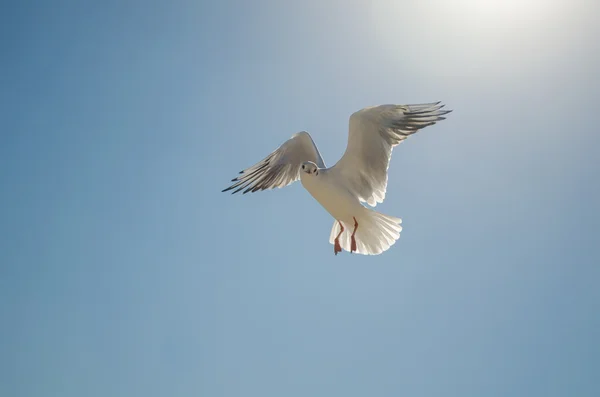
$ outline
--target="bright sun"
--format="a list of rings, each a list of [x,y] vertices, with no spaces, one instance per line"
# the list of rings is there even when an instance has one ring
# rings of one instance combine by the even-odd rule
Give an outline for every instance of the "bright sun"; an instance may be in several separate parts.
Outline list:
[[[391,22],[395,19],[396,23],[400,21],[420,20],[426,24],[428,20],[439,24],[452,25],[458,28],[466,28],[490,24],[533,23],[557,16],[558,11],[566,0],[458,0],[451,1],[443,0],[402,1],[391,0],[372,0],[372,16],[376,19]]]
[[[535,18],[535,15],[543,12],[543,10],[548,8],[549,1],[531,0],[465,0],[461,0],[452,2],[454,6],[460,8],[462,12],[471,13],[473,17],[483,18],[488,21],[493,20],[514,20]]]
[[[420,69],[425,69],[434,62],[437,66],[441,62],[447,63],[449,67],[454,63],[461,66],[486,67],[494,58],[493,67],[518,67],[518,62],[509,62],[508,58],[517,59],[526,55],[526,51],[537,50],[539,43],[550,43],[555,31],[554,27],[561,23],[561,13],[568,9],[568,0],[410,0],[406,1],[392,0],[371,0],[371,24],[381,49],[398,61],[405,63],[413,63]],[[500,65],[498,61],[504,59],[507,65]]]

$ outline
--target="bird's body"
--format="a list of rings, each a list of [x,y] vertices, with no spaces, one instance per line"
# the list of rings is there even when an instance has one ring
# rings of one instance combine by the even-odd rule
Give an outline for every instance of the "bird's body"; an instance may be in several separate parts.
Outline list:
[[[319,169],[317,174],[301,173],[301,182],[303,186],[311,195],[316,200],[322,205],[327,212],[331,214],[333,218],[343,222],[351,222],[353,214],[364,208],[356,197],[349,192],[345,187],[342,180],[338,179],[332,177],[332,169]]]
[[[355,195],[347,189],[348,181],[333,168],[319,169],[314,173],[302,172],[300,177],[302,185],[321,206],[335,219],[330,236],[330,241],[334,246],[335,254],[343,249],[350,252],[377,254],[387,250],[397,239],[402,228],[400,219],[387,216],[364,207]],[[356,234],[354,244],[352,239],[354,230]]]
[[[390,248],[400,236],[401,219],[379,213],[362,205],[366,203],[373,207],[384,200],[387,186],[387,172],[393,147],[397,145],[409,135],[444,118],[449,111],[440,110],[443,106],[438,103],[416,105],[383,105],[361,109],[351,115],[347,149],[341,159],[332,167],[327,168],[317,148],[309,134],[304,131],[295,134],[259,163],[242,171],[240,177],[232,179],[233,185],[223,191],[236,188],[235,193],[244,189],[244,193],[286,186],[299,179],[304,187],[324,208],[335,219],[330,235],[330,243],[334,244],[335,254],[343,250],[369,255],[376,255]]]

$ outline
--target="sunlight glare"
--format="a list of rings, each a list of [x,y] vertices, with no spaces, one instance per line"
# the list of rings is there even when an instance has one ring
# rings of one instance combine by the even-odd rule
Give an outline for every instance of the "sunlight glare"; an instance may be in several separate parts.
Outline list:
[[[374,0],[371,4],[371,22],[378,46],[394,60],[411,65],[419,70],[438,67],[442,61],[446,69],[455,68],[461,72],[491,67],[500,69],[524,67],[515,61],[529,55],[533,50],[537,54],[549,53],[558,46],[565,45],[566,39],[560,36],[560,30],[555,28],[561,25],[563,14],[568,9],[566,0],[456,0],[451,2],[443,0],[411,0],[404,2],[392,0]]]

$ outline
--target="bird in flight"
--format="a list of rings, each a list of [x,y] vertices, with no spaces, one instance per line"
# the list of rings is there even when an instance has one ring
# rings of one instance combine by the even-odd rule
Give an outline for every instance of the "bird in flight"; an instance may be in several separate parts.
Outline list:
[[[295,134],[258,163],[242,171],[223,192],[235,189],[232,194],[242,191],[245,193],[284,187],[300,179],[303,186],[325,209],[335,219],[328,241],[334,245],[334,255],[342,251],[367,255],[377,255],[389,249],[400,236],[402,219],[382,214],[367,207],[361,203],[374,207],[385,199],[388,177],[387,173],[393,148],[409,136],[444,119],[451,110],[442,110],[441,102],[421,104],[399,105],[388,104],[364,108],[350,115],[348,141],[345,153],[333,167],[327,167],[309,133],[304,131]]]

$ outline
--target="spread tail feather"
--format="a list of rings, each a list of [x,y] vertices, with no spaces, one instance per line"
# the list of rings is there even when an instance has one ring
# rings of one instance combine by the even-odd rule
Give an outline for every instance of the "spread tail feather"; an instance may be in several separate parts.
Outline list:
[[[358,225],[355,236],[356,244],[356,249],[355,253],[366,255],[377,255],[387,250],[397,241],[400,236],[402,219],[382,214],[368,208],[364,208],[356,217]],[[351,235],[354,229],[354,220],[350,221],[342,221],[344,228],[344,232],[340,235],[339,240],[342,249],[349,252],[351,251]],[[335,219],[331,232],[329,241],[332,245],[336,237],[339,233],[341,229],[338,221]]]

